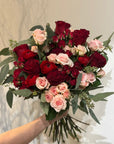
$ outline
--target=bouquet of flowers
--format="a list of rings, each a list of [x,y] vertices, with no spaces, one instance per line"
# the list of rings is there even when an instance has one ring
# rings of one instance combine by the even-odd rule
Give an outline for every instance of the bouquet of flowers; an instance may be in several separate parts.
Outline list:
[[[90,94],[91,90],[102,88],[103,86],[100,79],[106,74],[103,68],[106,64],[108,60],[106,50],[111,50],[111,46],[109,45],[111,38],[114,33],[104,42],[98,40],[103,36],[101,35],[95,38],[88,42],[87,42],[90,32],[85,29],[76,30],[72,30],[70,24],[63,21],[57,21],[55,30],[53,31],[48,23],[45,30],[41,25],[34,26],[29,30],[33,32],[32,33],[30,38],[26,40],[18,42],[10,40],[10,48],[5,48],[0,51],[0,55],[8,56],[5,60],[0,63],[1,70],[0,77],[0,84],[5,85],[9,87],[6,97],[9,106],[12,107],[13,101],[13,96],[24,97],[25,100],[31,98],[38,97],[40,100],[40,104],[46,116],[46,120],[50,120],[55,119],[56,115],[60,115],[66,111],[71,107],[74,115],[78,109],[79,109],[92,117],[98,124],[99,122],[93,111],[94,103],[98,101],[105,101],[106,97],[114,93],[114,92],[99,93],[95,95]],[[77,132],[81,132],[82,129],[77,125],[76,126],[75,120],[78,121],[77,119],[72,117],[68,114],[68,115],[60,120],[55,122],[50,128],[49,135],[52,133],[53,135],[53,141],[58,141],[59,144],[60,140],[64,141],[65,137],[71,136],[79,141],[77,134]],[[9,68],[9,63],[13,63],[15,65],[11,68]],[[85,124],[87,123],[81,122]],[[11,82],[13,85],[12,87]]]

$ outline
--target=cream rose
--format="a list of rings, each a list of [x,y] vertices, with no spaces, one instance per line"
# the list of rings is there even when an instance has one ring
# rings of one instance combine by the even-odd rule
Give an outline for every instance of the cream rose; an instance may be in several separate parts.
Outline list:
[[[73,62],[68,56],[68,55],[63,53],[59,53],[56,58],[57,62],[58,63],[64,65],[70,65],[68,66],[73,67],[74,63]]]
[[[51,62],[56,63],[56,59],[57,55],[53,53],[51,53],[51,54],[47,56],[48,60]]]
[[[76,53],[77,53],[81,56],[83,56],[87,51],[85,47],[81,45],[78,45],[76,48]]]
[[[51,102],[50,103],[51,107],[55,109],[56,112],[60,112],[61,110],[65,110],[66,108],[66,101],[63,97],[63,95],[59,94],[54,97],[53,98]]]
[[[102,69],[100,69],[97,74],[97,76],[102,77],[106,76],[105,75],[105,71]]]
[[[102,51],[104,48],[103,43],[96,39],[91,41],[88,43],[88,45],[89,49],[93,51],[99,51],[97,50]]]
[[[47,77],[38,77],[36,80],[36,87],[41,90],[44,89],[48,89],[50,85],[50,84],[46,78]]]
[[[64,82],[58,85],[57,86],[57,91],[61,93],[63,93],[68,89],[68,85]]]
[[[32,52],[37,53],[38,53],[38,47],[36,46],[32,46],[31,49]]]
[[[33,33],[33,37],[36,43],[37,44],[42,45],[46,39],[47,35],[47,32],[43,30],[39,29],[36,29]]]

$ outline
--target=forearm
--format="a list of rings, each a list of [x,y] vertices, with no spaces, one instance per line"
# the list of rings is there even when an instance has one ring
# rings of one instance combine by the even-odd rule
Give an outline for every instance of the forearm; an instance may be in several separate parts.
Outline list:
[[[47,120],[46,122],[45,115],[44,115],[39,118],[25,125],[9,131],[0,135],[0,144],[27,144],[31,141],[38,135],[48,126],[49,126],[50,123]]]

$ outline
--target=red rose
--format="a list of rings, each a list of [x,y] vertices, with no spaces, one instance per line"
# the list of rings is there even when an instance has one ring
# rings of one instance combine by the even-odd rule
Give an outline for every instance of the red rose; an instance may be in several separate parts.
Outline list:
[[[40,63],[41,72],[44,74],[46,74],[51,71],[57,69],[57,66],[52,62],[50,62],[46,60],[44,61],[42,61],[41,65]]]
[[[70,85],[75,86],[76,84],[76,79],[72,79],[70,82]]]
[[[52,86],[55,86],[65,81],[66,79],[65,80],[66,76],[66,75],[60,71],[56,70],[54,71],[52,71],[47,74],[47,78],[49,82]]]
[[[87,66],[87,64],[88,64],[90,60],[88,56],[84,55],[86,56],[80,57],[79,56],[78,60],[82,65]]]
[[[73,40],[69,40],[68,45],[72,47],[73,45]]]
[[[29,59],[25,62],[24,66],[23,71],[26,72],[31,75],[38,75],[40,71],[40,68],[39,61],[35,59]]]
[[[58,42],[58,38],[55,34],[55,36],[53,36],[53,42],[57,43]]]
[[[28,88],[35,85],[36,84],[36,80],[38,76],[39,75],[33,75],[35,76],[28,75],[27,79],[24,81],[22,85],[23,85],[27,88]]]
[[[27,44],[22,44],[22,45],[15,47],[13,51],[17,54],[18,58],[19,56],[20,58],[25,50],[29,50],[29,48]]]
[[[74,67],[79,70],[82,70],[83,68],[79,62],[77,61],[75,62],[73,67]]]
[[[59,48],[53,48],[49,53],[49,54],[54,53],[58,55],[60,53],[65,53],[65,51],[63,49]]]
[[[90,57],[90,65],[93,66],[100,68],[105,66],[106,62],[106,61],[105,57],[100,54],[100,53],[96,51],[96,52],[93,53]]]
[[[86,40],[87,39],[89,35],[89,31],[84,29],[79,29],[81,30],[75,30],[73,33],[73,41],[76,46],[80,44],[81,45],[85,44]]]
[[[22,69],[16,69],[14,72],[13,76],[16,80],[17,79],[22,71]]]
[[[63,48],[65,47],[65,41],[64,40],[60,40],[58,43],[58,47]]]
[[[75,67],[72,67],[71,71],[72,77],[78,78],[77,77],[79,73],[79,69],[78,71]]]
[[[37,54],[35,53],[30,50],[25,50],[22,54],[23,58],[27,60],[28,59],[35,57]]]
[[[58,22],[54,22],[56,23],[56,27],[55,32],[56,34],[60,34],[64,32],[66,29],[70,28],[70,24],[63,21],[56,21]]]

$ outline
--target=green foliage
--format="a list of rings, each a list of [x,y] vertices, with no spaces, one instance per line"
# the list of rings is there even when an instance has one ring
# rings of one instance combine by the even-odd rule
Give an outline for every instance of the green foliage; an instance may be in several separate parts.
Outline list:
[[[99,124],[100,124],[99,120],[97,118],[92,109],[89,109],[89,112],[92,118]]]
[[[4,55],[5,56],[10,55],[9,48],[5,48],[0,51],[0,55]]]
[[[88,113],[88,111],[85,100],[82,99],[80,102],[80,105],[78,106],[80,110],[86,113],[87,115]]]
[[[73,114],[75,114],[76,111],[78,107],[78,95],[75,95],[75,96],[71,101]]]
[[[50,40],[51,40],[54,35],[54,33],[50,26],[49,22],[46,26],[47,35],[47,39]]]
[[[87,66],[82,70],[86,72],[86,73],[95,72],[99,69],[98,68],[93,66],[94,67],[88,66]]]
[[[8,83],[13,82],[13,76],[11,75],[9,75],[5,80],[3,83],[4,84]]]
[[[40,105],[43,110],[44,111],[46,115],[48,115],[49,109],[49,105],[50,107],[49,103],[45,102],[40,102]]]
[[[39,25],[35,25],[37,26],[33,26],[29,31],[34,31],[35,29],[39,29],[44,30],[43,26]]]
[[[36,45],[34,40],[33,37],[30,37],[29,39],[21,41],[16,45],[18,46],[23,44],[27,44]]]
[[[9,40],[10,46],[13,50],[17,45],[18,44],[17,41],[13,40]]]
[[[0,77],[0,83],[1,85],[4,80],[9,71],[9,65],[5,65],[1,68]]]
[[[46,114],[46,120],[52,120],[56,117],[57,113],[52,107],[49,107],[49,112],[47,116]]]
[[[77,78],[75,89],[79,89],[78,88],[81,82],[82,78],[82,74],[80,73]]]
[[[11,90],[10,89],[7,93],[6,98],[8,104],[10,108],[12,108],[13,100],[13,94]]]
[[[96,40],[94,39],[99,39],[103,36],[101,35],[98,36],[93,39]]]
[[[14,58],[13,57],[9,57],[7,58],[0,63],[0,67],[9,63],[14,61]]]
[[[25,97],[30,97],[28,96],[32,95],[32,91],[28,89],[22,89],[20,90],[15,90],[12,92],[16,95],[22,96]]]
[[[41,95],[41,102],[46,102],[45,95],[43,92]]]
[[[13,75],[16,68],[15,65],[13,68],[9,70],[9,74],[12,75]]]

